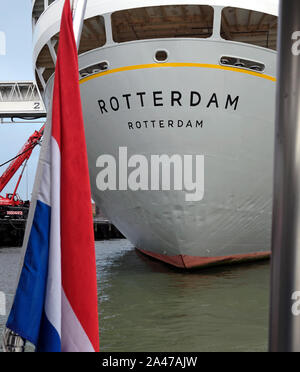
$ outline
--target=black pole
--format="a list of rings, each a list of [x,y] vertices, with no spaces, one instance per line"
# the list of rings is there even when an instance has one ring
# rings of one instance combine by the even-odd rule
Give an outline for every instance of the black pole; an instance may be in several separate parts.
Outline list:
[[[278,71],[276,114],[275,143],[274,185],[273,208],[272,257],[271,272],[271,287],[269,348],[271,352],[300,351],[300,238],[300,0],[281,0],[279,14]]]

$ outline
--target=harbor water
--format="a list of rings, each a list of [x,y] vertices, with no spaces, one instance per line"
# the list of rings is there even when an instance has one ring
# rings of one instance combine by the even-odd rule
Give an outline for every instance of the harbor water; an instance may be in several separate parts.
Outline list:
[[[159,352],[240,351],[267,351],[269,292],[269,261],[237,266],[225,267],[187,272],[175,269],[138,253],[126,239],[96,242],[100,331],[100,343],[102,351],[111,352],[123,351],[130,352],[138,351]],[[6,294],[8,309],[12,301],[20,257],[20,248],[0,248],[0,290]],[[6,317],[0,314],[0,332],[2,332]]]

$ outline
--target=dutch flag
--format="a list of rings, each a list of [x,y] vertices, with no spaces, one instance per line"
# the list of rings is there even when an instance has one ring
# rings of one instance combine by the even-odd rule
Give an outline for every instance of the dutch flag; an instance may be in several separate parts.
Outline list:
[[[60,36],[55,74],[51,121],[47,125],[36,178],[30,215],[24,242],[24,260],[14,301],[7,324],[8,328],[35,345],[37,351],[55,352],[64,351],[99,351],[96,269],[90,187],[86,148],[78,76],[78,55],[74,37],[70,1],[66,0],[62,17]]]

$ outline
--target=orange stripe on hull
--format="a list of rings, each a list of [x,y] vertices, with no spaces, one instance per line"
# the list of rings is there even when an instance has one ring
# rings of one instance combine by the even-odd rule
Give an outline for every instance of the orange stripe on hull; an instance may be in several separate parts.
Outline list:
[[[162,261],[176,267],[181,268],[187,269],[199,267],[218,266],[216,265],[233,264],[243,262],[267,259],[270,257],[270,252],[266,251],[266,252],[243,254],[226,256],[214,257],[203,257],[186,255],[182,255],[170,256],[138,249],[143,253],[154,258]]]

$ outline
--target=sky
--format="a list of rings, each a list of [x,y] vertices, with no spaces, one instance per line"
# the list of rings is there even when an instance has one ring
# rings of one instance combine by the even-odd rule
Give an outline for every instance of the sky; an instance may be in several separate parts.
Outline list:
[[[10,81],[33,80],[34,78],[32,63],[32,39],[31,16],[31,0],[0,0],[0,81]],[[33,132],[41,127],[41,124],[0,124],[0,164],[15,156]],[[29,162],[18,191],[21,198],[25,200],[30,199],[39,153],[39,145],[34,150]],[[1,193],[2,197],[7,192],[13,192],[20,172],[20,170]],[[0,167],[0,176],[5,171],[6,167]]]

